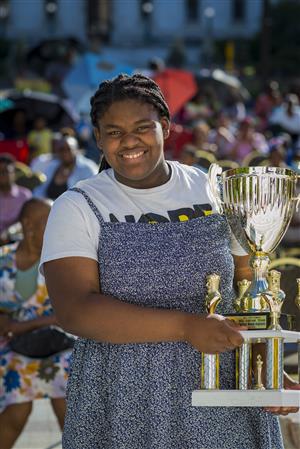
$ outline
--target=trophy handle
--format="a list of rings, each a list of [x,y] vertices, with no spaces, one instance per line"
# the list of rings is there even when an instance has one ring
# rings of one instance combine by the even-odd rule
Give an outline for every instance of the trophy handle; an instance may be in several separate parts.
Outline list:
[[[296,202],[295,209],[297,213],[299,209],[300,199],[300,193],[297,197],[293,197],[292,200],[295,201],[296,201]]]
[[[222,173],[222,169],[218,164],[214,163],[212,165],[211,163],[208,173],[208,182],[212,193],[216,204],[216,208],[218,213],[223,213],[223,203],[221,199],[219,181],[218,182],[218,178]]]
[[[300,199],[300,193],[297,197],[293,197],[292,200],[295,201],[296,201],[296,205],[295,208],[297,213],[299,209]],[[297,180],[300,180],[300,175],[297,175]]]

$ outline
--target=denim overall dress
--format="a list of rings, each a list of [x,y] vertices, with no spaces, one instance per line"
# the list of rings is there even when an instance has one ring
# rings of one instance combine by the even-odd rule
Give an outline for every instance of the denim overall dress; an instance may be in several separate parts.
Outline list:
[[[258,408],[191,407],[192,391],[200,387],[201,354],[186,342],[174,342],[122,344],[101,343],[87,339],[78,339],[75,346],[67,397],[67,412],[63,437],[63,449],[283,449],[278,418]],[[234,269],[229,246],[230,235],[228,225],[222,216],[216,214],[184,222],[151,224],[147,223],[106,223],[95,205],[85,192],[75,188],[78,193],[84,196],[100,224],[98,255],[101,292],[126,302],[146,307],[183,310],[192,313],[204,313],[205,282],[207,274],[216,273],[221,274],[221,287],[222,301],[218,307],[218,313],[232,312],[234,293],[232,286]],[[235,388],[234,352],[220,354],[220,378],[221,388]]]

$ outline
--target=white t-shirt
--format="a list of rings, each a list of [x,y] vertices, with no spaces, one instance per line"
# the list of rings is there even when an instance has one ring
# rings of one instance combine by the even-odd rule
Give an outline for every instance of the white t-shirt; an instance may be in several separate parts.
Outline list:
[[[113,170],[109,169],[83,181],[78,182],[76,186],[86,192],[99,210],[104,220],[108,222],[171,222],[185,221],[215,212],[214,202],[210,190],[206,174],[197,168],[184,165],[174,161],[168,162],[172,170],[170,179],[163,185],[148,189],[137,189],[126,186],[115,179]],[[72,191],[67,191],[54,202],[48,221],[44,237],[44,241],[41,259],[41,267],[44,262],[57,259],[74,256],[86,257],[97,260],[97,255],[100,227],[98,220],[82,194]],[[231,249],[233,254],[243,256],[247,254],[232,236]]]

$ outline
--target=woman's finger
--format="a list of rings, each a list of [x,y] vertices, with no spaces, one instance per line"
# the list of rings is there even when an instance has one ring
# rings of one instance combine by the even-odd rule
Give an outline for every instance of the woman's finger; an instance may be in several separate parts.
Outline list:
[[[300,410],[299,409],[298,407],[265,407],[264,410],[273,414],[279,415],[283,415],[285,416],[289,414],[290,413],[296,413]]]

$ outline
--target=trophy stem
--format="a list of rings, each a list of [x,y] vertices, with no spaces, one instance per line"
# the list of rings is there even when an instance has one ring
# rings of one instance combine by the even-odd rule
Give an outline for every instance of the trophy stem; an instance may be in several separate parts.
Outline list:
[[[258,252],[251,257],[250,262],[250,266],[253,273],[253,277],[250,288],[246,292],[243,298],[241,298],[241,307],[242,311],[247,312],[257,312],[268,311],[269,308],[263,296],[268,289],[268,284],[267,277],[270,260],[268,256],[264,253],[260,253]]]
[[[273,330],[282,330],[282,328],[279,323],[280,315],[280,313],[278,312],[273,312],[271,310],[270,314],[270,318],[271,320],[270,327],[269,325],[268,329]]]

